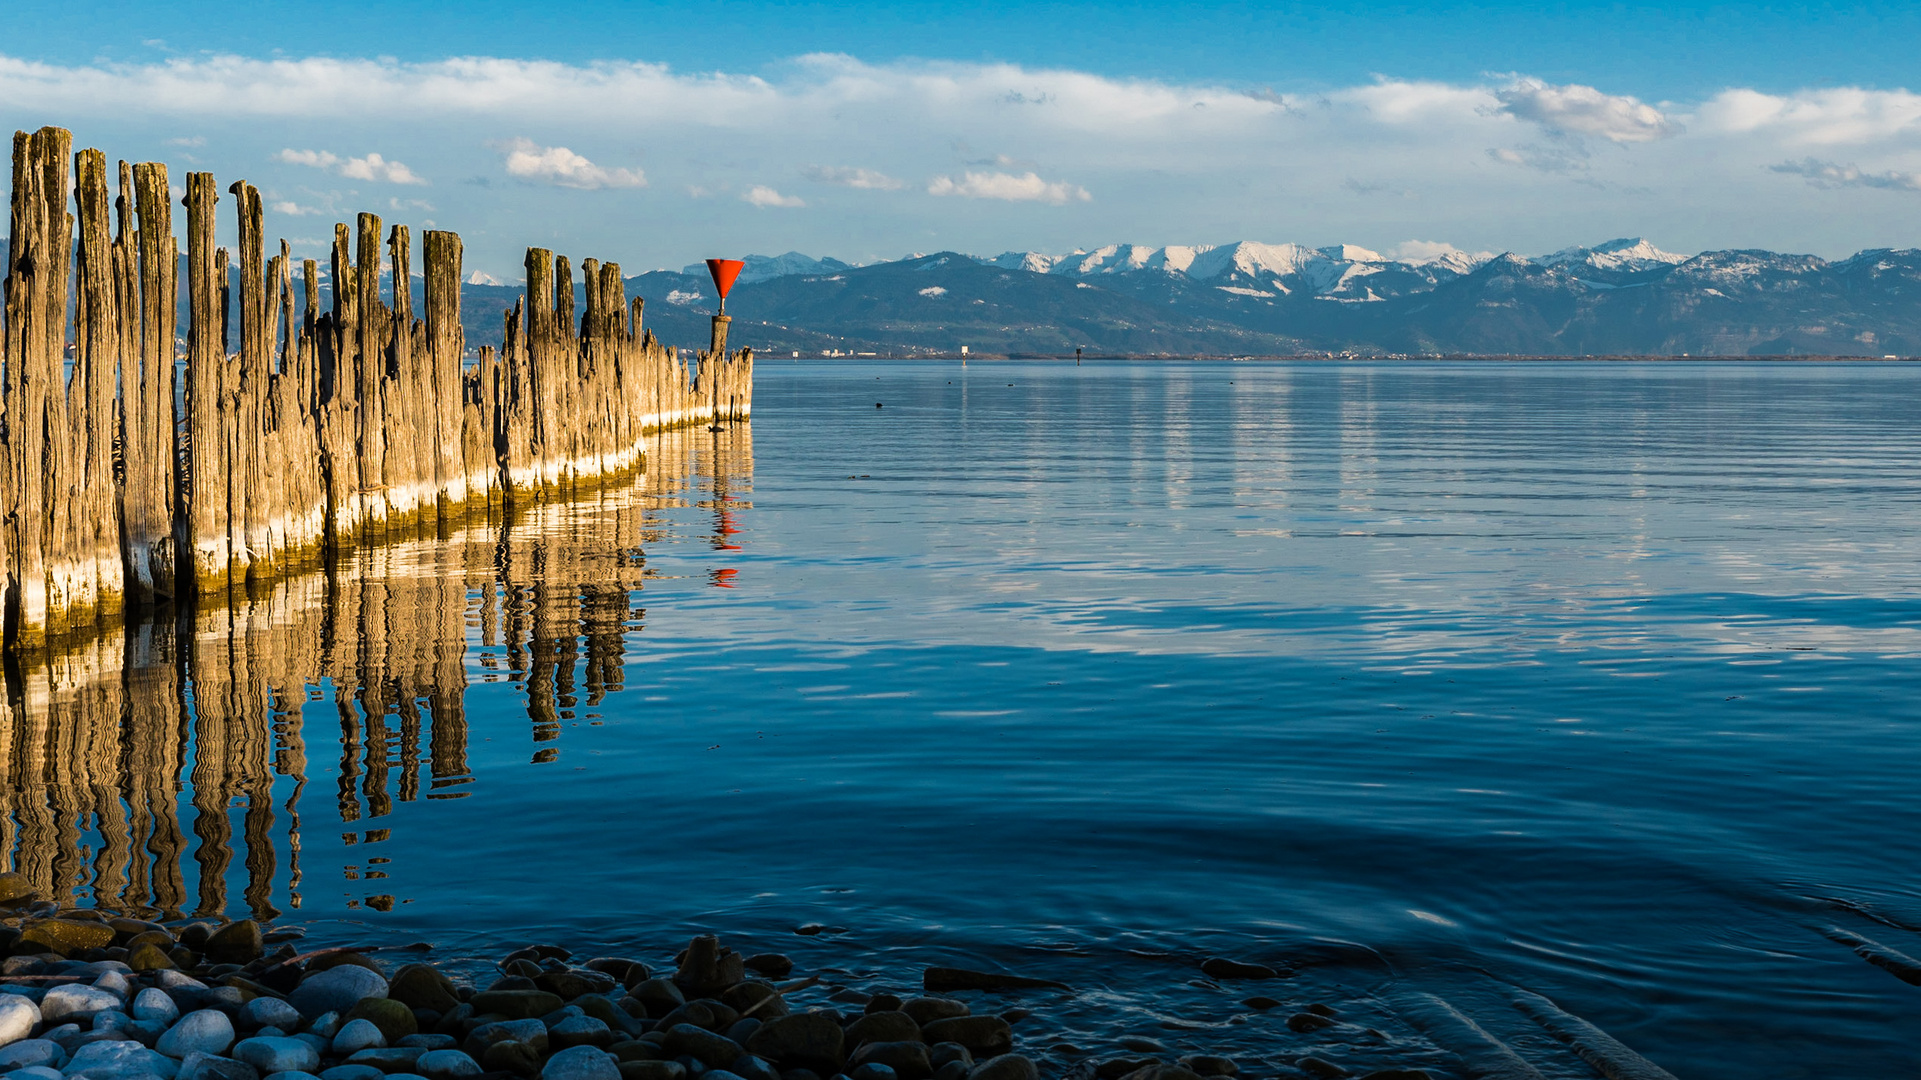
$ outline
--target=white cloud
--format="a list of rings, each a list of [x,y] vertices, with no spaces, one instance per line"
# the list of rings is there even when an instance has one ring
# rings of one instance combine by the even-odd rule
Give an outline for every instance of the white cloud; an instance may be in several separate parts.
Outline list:
[[[803,177],[813,181],[869,190],[900,190],[905,186],[903,182],[878,171],[862,168],[809,165],[800,170]]]
[[[528,139],[519,138],[506,145],[505,169],[509,175],[526,180],[541,181],[557,186],[584,190],[645,187],[647,182],[643,171],[637,169],[605,168],[564,146],[543,147]]]
[[[805,202],[797,196],[784,196],[773,188],[763,185],[757,185],[741,196],[742,200],[758,207],[784,207],[789,208],[806,206]]]
[[[303,206],[291,200],[283,200],[269,204],[268,209],[275,213],[290,216],[321,216],[330,213],[328,208],[309,206]]]
[[[1598,136],[1617,143],[1640,143],[1665,138],[1679,133],[1679,126],[1657,109],[1629,96],[1607,94],[1593,87],[1576,84],[1555,86],[1536,79],[1522,78],[1494,91],[1501,110],[1519,119],[1533,122],[1554,133]]]
[[[1798,161],[1786,162],[1770,166],[1772,172],[1803,176],[1812,186],[1825,188],[1848,187],[1860,187],[1910,191],[1921,191],[1921,173],[1896,171],[1866,172],[1853,165],[1842,165],[1809,157]]]
[[[1701,106],[1697,115],[1713,131],[1736,134],[1770,134],[1799,143],[1822,145],[1857,144],[1921,133],[1921,95],[1904,90],[1883,91],[1848,87],[1802,91],[1787,95],[1776,95],[1740,88],[1725,90]]]
[[[1491,259],[1494,253],[1488,252],[1468,253],[1450,243],[1419,240],[1407,240],[1387,250],[1386,254],[1394,260],[1413,263],[1423,263],[1451,256],[1479,260]]]
[[[416,174],[403,163],[387,160],[379,153],[370,153],[363,157],[343,159],[328,151],[296,150],[290,148],[281,150],[276,158],[281,162],[325,169],[349,179],[411,185],[424,185],[428,182]]]
[[[937,196],[959,196],[969,198],[1043,202],[1053,205],[1063,205],[1070,201],[1089,201],[1091,196],[1085,188],[1066,182],[1048,182],[1032,171],[1019,176],[1001,172],[976,172],[968,171],[959,182],[947,176],[936,177],[927,188],[929,194]]]

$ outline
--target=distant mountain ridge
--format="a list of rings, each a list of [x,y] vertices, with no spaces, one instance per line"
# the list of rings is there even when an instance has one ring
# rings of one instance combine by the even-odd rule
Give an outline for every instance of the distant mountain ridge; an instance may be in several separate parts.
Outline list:
[[[1873,249],[1833,263],[1814,256],[1746,250],[1677,254],[1638,238],[1622,238],[1538,256],[1467,252],[1437,244],[1417,255],[1392,257],[1360,247],[1256,243],[1154,247],[1119,244],[1061,254],[1026,251],[983,257],[944,252],[863,266],[793,254],[747,260],[759,272],[730,298],[737,340],[775,351],[814,352],[826,338],[847,351],[950,354],[966,344],[975,353],[1113,352],[1176,355],[1254,353],[1617,355],[1910,355],[1921,353],[1921,251]],[[675,301],[712,296],[702,266],[675,277]],[[669,285],[657,274],[635,279],[644,290]]]

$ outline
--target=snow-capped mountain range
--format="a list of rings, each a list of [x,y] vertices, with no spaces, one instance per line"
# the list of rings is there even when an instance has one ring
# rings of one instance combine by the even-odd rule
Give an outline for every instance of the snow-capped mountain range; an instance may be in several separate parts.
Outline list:
[[[1674,254],[1636,237],[1533,256],[1468,252],[1438,244],[1408,244],[1394,256],[1355,246],[1256,243],[1155,247],[1119,244],[1062,254],[1020,251],[985,257],[944,252],[863,266],[801,255],[752,258],[730,305],[739,333],[759,333],[773,349],[810,350],[825,342],[849,349],[937,352],[969,344],[975,352],[1072,352],[1075,347],[1137,354],[1350,352],[1391,353],[1798,355],[1921,355],[1921,251],[1873,249],[1842,260],[1751,250]],[[711,292],[703,265],[636,278],[637,292],[668,301],[664,317],[699,316]],[[765,320],[750,332],[743,320]]]
[[[1258,298],[1303,295],[1362,302],[1421,291],[1470,273],[1497,256],[1490,252],[1471,253],[1445,245],[1425,245],[1423,254],[1396,258],[1348,243],[1321,247],[1242,241],[1228,244],[1154,247],[1121,243],[1063,254],[1015,251],[987,257],[968,256],[983,265],[1029,272],[1089,279],[1132,274],[1160,274],[1210,284],[1225,291]],[[1526,262],[1613,278],[1682,263],[1690,257],[1667,252],[1640,238],[1623,238],[1590,247],[1570,247]],[[748,255],[739,282],[748,284],[784,276],[830,274],[860,265],[790,252],[777,256]],[[705,274],[704,264],[691,264],[682,271],[689,275]]]

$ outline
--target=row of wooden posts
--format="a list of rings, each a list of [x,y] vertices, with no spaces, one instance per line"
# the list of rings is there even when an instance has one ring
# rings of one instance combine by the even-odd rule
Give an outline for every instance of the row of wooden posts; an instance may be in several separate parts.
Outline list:
[[[317,260],[294,261],[285,240],[266,258],[260,192],[242,181],[228,188],[238,225],[238,298],[230,296],[232,253],[215,245],[217,187],[210,172],[185,176],[187,321],[184,354],[177,344],[179,258],[166,165],[119,163],[117,200],[102,152],[72,152],[71,133],[54,127],[15,135],[0,404],[0,566],[4,567],[6,648],[29,649],[115,621],[127,605],[188,596],[214,596],[315,563],[328,552],[622,475],[639,466],[644,432],[748,419],[752,392],[752,352],[727,353],[727,317],[716,315],[710,347],[689,364],[642,328],[643,299],[627,299],[618,264],[583,261],[584,309],[577,314],[570,261],[541,248],[526,252],[526,295],[506,314],[503,347],[467,357],[460,315],[462,241],[448,230],[423,233],[424,318],[413,311],[411,233],[370,213],[336,226],[329,275],[332,308],[322,310]]]

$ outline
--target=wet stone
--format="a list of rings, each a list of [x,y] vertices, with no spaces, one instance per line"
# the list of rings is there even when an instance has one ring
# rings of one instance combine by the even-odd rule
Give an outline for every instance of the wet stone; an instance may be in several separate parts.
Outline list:
[[[727,1071],[731,1072],[745,1080],[780,1080],[780,1074],[769,1062],[750,1054],[742,1054],[727,1066]]]
[[[57,1024],[69,1021],[90,1019],[92,1015],[103,1010],[119,1008],[123,1003],[123,999],[105,990],[94,987],[68,984],[55,987],[47,991],[39,1006],[42,1018],[46,1023]]]
[[[195,1053],[183,1059],[176,1074],[177,1080],[259,1080],[260,1073],[251,1065],[226,1057]]]
[[[377,1025],[363,1017],[346,1021],[332,1039],[331,1050],[334,1055],[345,1058],[365,1049],[381,1048],[387,1045],[387,1040]]]
[[[262,928],[256,920],[250,918],[236,921],[214,932],[209,938],[203,950],[209,960],[220,963],[248,963],[264,954],[264,940]]]
[[[291,1037],[253,1037],[236,1043],[231,1052],[233,1058],[253,1066],[264,1074],[286,1071],[313,1071],[320,1064],[320,1054],[312,1045],[303,1040]]]
[[[686,1000],[680,989],[667,979],[653,978],[642,982],[630,990],[630,995],[643,1003],[649,1016],[657,1018],[663,1017],[685,1004]]]
[[[1142,1036],[1124,1036],[1118,1041],[1124,1049],[1144,1054],[1156,1054],[1166,1052],[1166,1047],[1160,1041]]]
[[[366,1065],[380,1069],[384,1073],[412,1072],[415,1064],[425,1052],[418,1048],[402,1047],[365,1048],[349,1056],[344,1063]]]
[[[415,1062],[415,1072],[429,1080],[456,1080],[480,1075],[483,1071],[479,1063],[463,1052],[453,1049],[435,1049],[422,1054]]]
[[[922,996],[909,999],[901,1005],[901,1010],[922,1028],[936,1020],[969,1015],[970,1009],[965,1003],[954,999],[934,996]]]
[[[936,1070],[954,1062],[958,1062],[970,1070],[974,1063],[974,1058],[971,1052],[959,1043],[949,1042],[940,1042],[932,1045],[929,1050],[929,1062]]]
[[[683,1080],[687,1076],[685,1067],[676,1062],[665,1060],[624,1061],[617,1067],[622,1080]]]
[[[395,1043],[418,1030],[417,1020],[412,1011],[403,1003],[388,997],[369,997],[363,999],[344,1015],[348,1022],[361,1019],[368,1020],[378,1027],[389,1044]]]
[[[672,1057],[691,1056],[710,1069],[727,1065],[742,1054],[744,1048],[726,1037],[693,1025],[682,1023],[668,1029],[664,1049]]]
[[[845,1040],[848,1045],[855,1047],[867,1042],[878,1042],[919,1041],[922,1035],[920,1026],[904,1012],[898,1011],[869,1012],[847,1028]]]
[[[1299,1059],[1295,1064],[1301,1071],[1318,1080],[1333,1080],[1350,1075],[1349,1070],[1337,1064],[1312,1056]]]
[[[1298,1033],[1308,1033],[1334,1026],[1335,1021],[1325,1016],[1311,1012],[1300,1012],[1289,1016],[1286,1022],[1288,1028]]]
[[[88,949],[103,948],[112,943],[114,933],[111,927],[99,921],[74,919],[44,919],[24,927],[18,945],[31,946],[65,957]]]
[[[1178,1064],[1203,1077],[1224,1077],[1237,1075],[1240,1071],[1236,1063],[1226,1057],[1215,1055],[1187,1055],[1178,1059]]]
[[[44,1038],[20,1040],[0,1048],[0,1072],[31,1066],[57,1066],[67,1059],[67,1051],[55,1042]]]
[[[1263,996],[1255,996],[1243,1000],[1241,1004],[1249,1008],[1264,1011],[1276,1008],[1283,1004],[1279,1000]]]
[[[611,1057],[601,1050],[592,1047],[580,1046],[559,1052],[549,1059],[540,1072],[541,1080],[620,1080],[620,1070]]]
[[[325,1070],[319,1074],[320,1080],[381,1080],[386,1075],[372,1066],[342,1064]]]
[[[552,993],[536,989],[516,990],[490,990],[476,994],[471,1002],[477,1013],[496,1013],[511,1019],[538,1018],[563,1007],[565,1003]]]
[[[769,978],[780,979],[785,978],[792,972],[794,965],[792,960],[784,954],[774,953],[762,953],[746,957],[743,962],[746,968]]]
[[[235,1032],[232,1022],[225,1013],[211,1009],[202,1009],[183,1015],[177,1023],[160,1036],[155,1045],[157,1051],[170,1057],[181,1058],[196,1052],[211,1055],[223,1054],[234,1042]]]
[[[95,1080],[120,1080],[148,1074],[171,1080],[178,1072],[179,1062],[132,1041],[113,1040],[93,1042],[79,1048],[62,1070],[68,1077],[86,1077]]]
[[[253,1027],[275,1026],[285,1030],[293,1030],[301,1025],[302,1014],[287,1001],[270,997],[257,997],[243,1005],[240,1018],[243,1025]]]
[[[989,1057],[1007,1053],[1012,1049],[1012,1031],[1007,1021],[997,1016],[968,1016],[937,1020],[922,1029],[923,1037],[930,1042],[956,1042],[962,1044],[978,1057]]]
[[[347,1013],[365,998],[384,998],[388,991],[387,981],[376,972],[353,964],[343,964],[307,976],[289,997],[289,1001],[305,1016],[316,1017],[327,1012]]]
[[[165,950],[155,943],[144,943],[130,949],[127,959],[129,966],[136,971],[153,971],[173,968],[177,966]]]
[[[522,1076],[532,1076],[539,1073],[541,1058],[534,1048],[523,1042],[508,1040],[489,1045],[480,1059],[484,1072],[507,1072]]]
[[[846,1074],[849,1080],[898,1080],[897,1075],[894,1070],[885,1065],[870,1062],[850,1069]]]
[[[1023,1055],[1010,1053],[994,1057],[980,1063],[969,1073],[969,1080],[1039,1080],[1039,1072],[1037,1064]]]
[[[790,1015],[768,1021],[751,1037],[747,1050],[787,1068],[791,1065],[806,1066],[822,1065],[835,1069],[842,1062],[844,1034],[835,1016],[829,1012]]]
[[[415,1047],[430,1051],[458,1049],[458,1040],[450,1034],[426,1033],[418,1033],[401,1038],[396,1045],[407,1047]]]
[[[534,978],[536,988],[550,992],[565,1001],[570,1001],[585,994],[596,993],[605,993],[616,988],[620,984],[612,977],[599,972],[579,970],[547,971]]]
[[[1372,1071],[1363,1075],[1359,1080],[1431,1080],[1430,1074],[1423,1069],[1401,1068],[1388,1068]]]
[[[614,1041],[614,1033],[603,1021],[583,1014],[570,1017],[551,1027],[549,1031],[550,1045],[556,1049],[565,1049],[584,1045],[604,1048]]]
[[[1145,1066],[1127,1075],[1126,1080],[1201,1080],[1193,1072],[1177,1065],[1167,1065],[1156,1062]]]
[[[903,1080],[920,1080],[931,1075],[934,1068],[930,1059],[927,1046],[917,1040],[907,1041],[869,1042],[857,1048],[851,1060],[857,1065],[873,1062],[888,1066]]]
[[[453,983],[443,972],[427,964],[409,964],[395,972],[390,984],[387,996],[404,1004],[412,1009],[432,1009],[444,1014],[458,1007],[461,1003]]]

